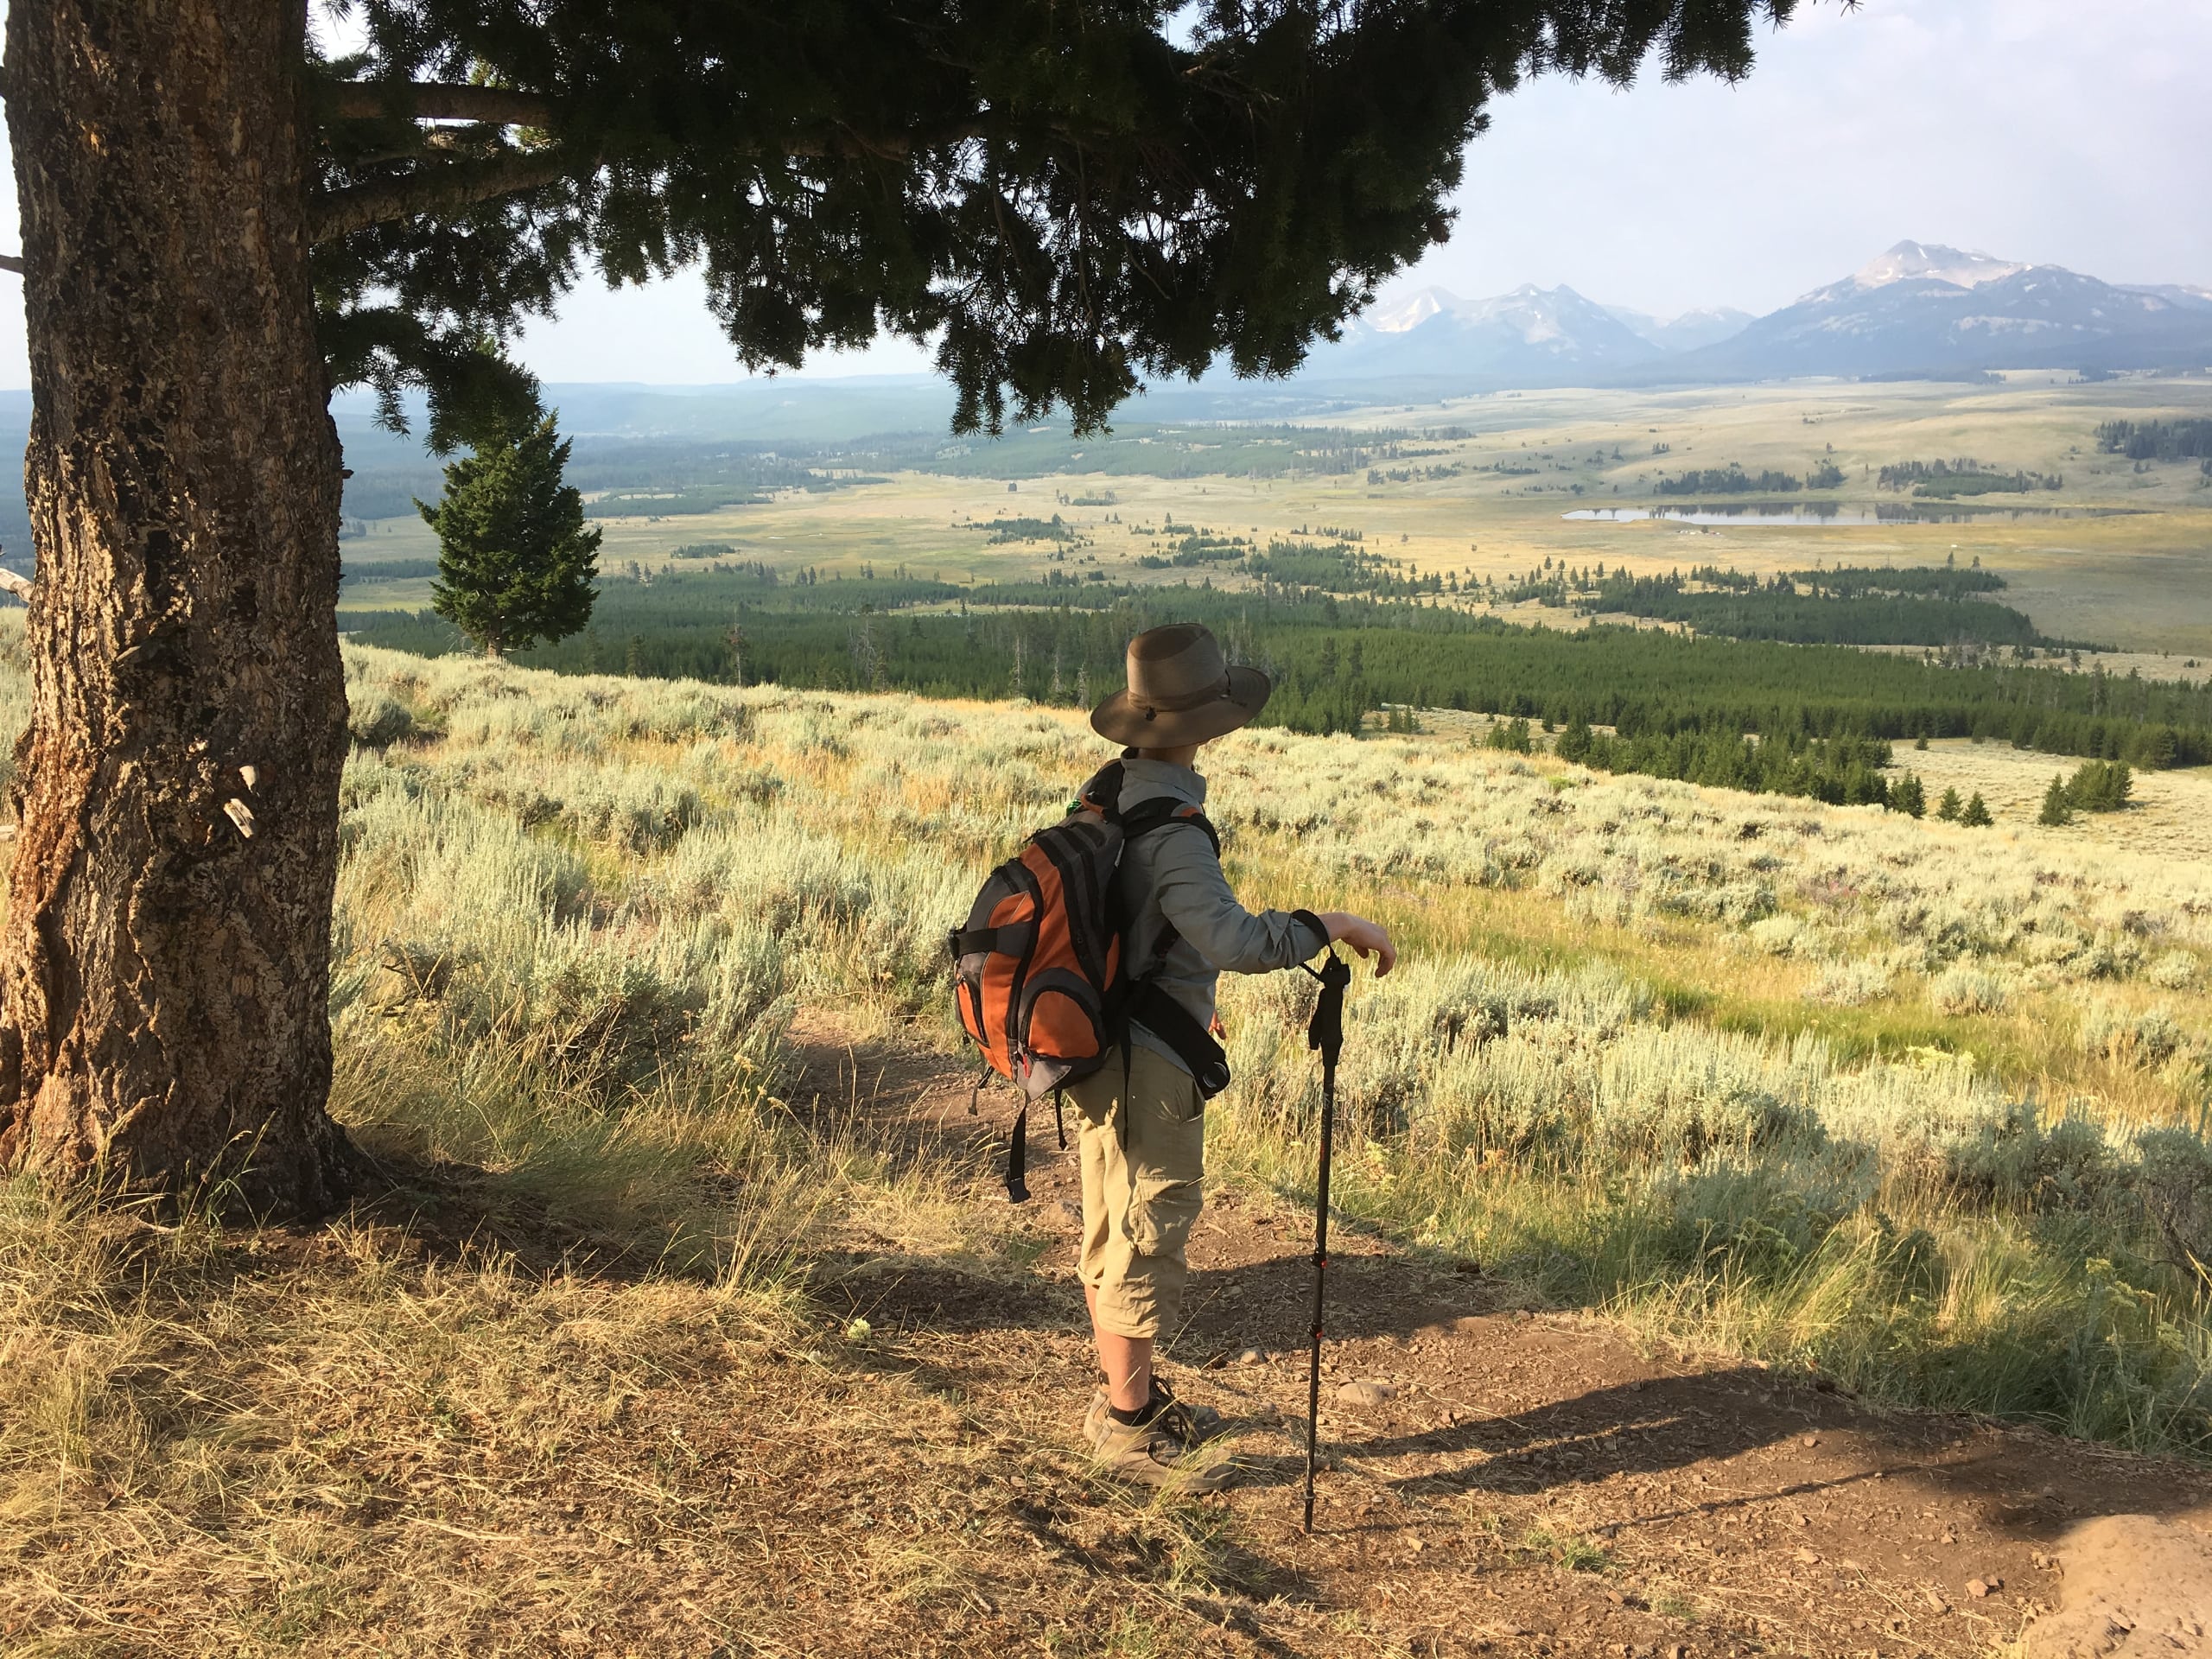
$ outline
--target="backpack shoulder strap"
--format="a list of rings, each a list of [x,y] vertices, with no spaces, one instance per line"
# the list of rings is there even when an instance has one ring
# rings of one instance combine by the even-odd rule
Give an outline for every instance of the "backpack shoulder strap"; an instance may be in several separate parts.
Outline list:
[[[1119,802],[1124,779],[1123,763],[1117,760],[1103,767],[1081,786],[1070,809],[1071,813],[1084,810],[1096,811],[1109,822],[1119,822],[1121,818]]]
[[[1121,823],[1125,842],[1174,823],[1190,823],[1200,829],[1206,836],[1217,857],[1221,849],[1221,836],[1198,806],[1172,797],[1157,797],[1140,803],[1121,814]]]

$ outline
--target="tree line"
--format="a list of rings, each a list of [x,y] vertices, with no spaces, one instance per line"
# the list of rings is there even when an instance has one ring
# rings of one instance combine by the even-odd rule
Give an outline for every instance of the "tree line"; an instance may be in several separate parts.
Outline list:
[[[1643,578],[1623,582],[1590,599],[1583,607],[1592,614],[1630,614],[1684,626],[1738,639],[1865,645],[1877,645],[1944,646],[1967,640],[1986,645],[2052,645],[2023,612],[1985,601],[1878,595],[1802,594],[1789,587],[1764,587],[1747,592],[1689,592],[1663,578]]]
[[[2153,767],[2212,761],[2212,686],[2005,664],[1955,665],[1845,648],[1700,637],[1599,625],[1576,632],[1527,627],[1436,605],[1287,589],[1233,593],[1201,583],[1147,588],[1052,579],[961,588],[908,576],[796,586],[687,571],[602,585],[590,629],[517,659],[568,672],[625,672],[838,689],[900,688],[928,695],[987,698],[1018,696],[1071,706],[1119,683],[1125,641],[1138,629],[1175,619],[1206,622],[1239,659],[1268,668],[1279,684],[1268,719],[1298,730],[1349,731],[1384,704],[1452,709],[1608,728],[1620,739],[1758,735],[1767,741],[1978,737],[2026,748]],[[434,616],[352,613],[355,638],[423,652],[459,648],[459,639]]]
[[[1915,497],[1928,499],[1952,499],[2002,493],[2024,493],[2033,489],[2056,490],[2063,486],[2063,474],[2047,474],[2016,467],[2008,472],[2001,467],[1986,465],[1968,456],[1947,461],[1940,458],[1931,462],[1915,461],[1884,466],[1878,473],[1878,488],[1901,491],[1910,488]]]
[[[1562,729],[1554,747],[1559,757],[1598,769],[1680,779],[1709,786],[1812,798],[1834,804],[1877,804],[1918,817],[1924,810],[1924,796],[1918,777],[1908,773],[1893,782],[1882,774],[1893,758],[1891,745],[1881,740],[1847,736],[1820,739],[1796,730],[1769,738],[1692,731],[1622,735],[1598,732],[1579,718]]]
[[[1690,469],[1678,475],[1661,475],[1651,486],[1656,494],[1670,496],[1796,493],[1806,486],[1802,477],[1767,468],[1756,474],[1748,473],[1739,463],[1731,461],[1725,468]],[[1834,483],[1842,481],[1839,472]]]
[[[2005,587],[1997,573],[1955,567],[1840,567],[1834,570],[1796,570],[1764,577],[1708,565],[1643,577],[1618,569],[1609,575],[1601,563],[1596,569],[1534,572],[1502,591],[1506,602],[1533,600],[1548,606],[1573,607],[1587,615],[1630,614],[1732,638],[1811,644],[1949,646],[1968,642],[1981,645],[2068,648],[2070,643],[2044,638],[2024,613],[1971,597]]]
[[[2100,452],[2121,455],[2134,461],[2173,461],[2189,459],[2212,459],[2212,418],[2196,418],[2169,421],[2112,421],[2098,426],[2094,435]]]

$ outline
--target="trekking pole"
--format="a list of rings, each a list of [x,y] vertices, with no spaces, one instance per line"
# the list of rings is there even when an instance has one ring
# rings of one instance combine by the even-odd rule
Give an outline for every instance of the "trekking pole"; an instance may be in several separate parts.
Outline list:
[[[1332,950],[1325,965],[1318,971],[1309,968],[1322,987],[1307,1032],[1309,1049],[1319,1051],[1322,1059],[1323,1084],[1314,1255],[1314,1287],[1309,1368],[1308,1435],[1305,1496],[1304,1531],[1310,1535],[1313,1524],[1318,1437],[1318,1407],[1324,1325],[1325,1287],[1336,1066],[1343,1045],[1343,1008],[1351,972],[1349,964]]]

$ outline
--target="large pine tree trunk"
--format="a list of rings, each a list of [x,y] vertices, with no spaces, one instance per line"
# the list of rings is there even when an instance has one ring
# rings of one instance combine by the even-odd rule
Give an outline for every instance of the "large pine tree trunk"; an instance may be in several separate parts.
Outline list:
[[[39,567],[28,626],[33,709],[14,792],[20,818],[0,959],[0,1164],[183,1192],[220,1180],[224,1194],[264,1211],[313,1214],[341,1195],[348,1148],[325,1110],[331,1065],[327,1000],[345,702],[334,620],[340,462],[315,337],[304,227],[300,0],[14,0],[7,31],[8,118],[21,208],[34,404],[26,478]]]

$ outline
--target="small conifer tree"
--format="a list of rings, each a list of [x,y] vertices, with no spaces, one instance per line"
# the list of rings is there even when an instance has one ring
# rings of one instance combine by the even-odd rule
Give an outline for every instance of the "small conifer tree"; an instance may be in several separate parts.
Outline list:
[[[1959,822],[1967,827],[1988,827],[1993,823],[1993,819],[1980,793],[1977,791],[1968,800],[1960,816]]]
[[[2085,762],[2063,786],[2069,805],[2092,812],[2117,811],[2126,807],[2133,788],[2132,772],[2125,762],[2106,762],[2093,760]]]
[[[568,637],[587,626],[593,609],[600,530],[584,530],[582,497],[563,477],[571,446],[560,437],[550,413],[524,424],[496,426],[467,455],[445,467],[445,491],[437,506],[416,505],[440,537],[439,574],[433,586],[434,610],[457,626],[491,658]]]
[[[2053,827],[2064,825],[2072,820],[2073,809],[2063,778],[2054,774],[2043,801],[2037,819],[2038,824]]]
[[[1526,718],[1517,717],[1512,720],[1493,723],[1488,735],[1488,746],[1494,749],[1526,754],[1532,752],[1532,740],[1529,724]]]
[[[1927,810],[1923,784],[1916,774],[1907,772],[1890,788],[1888,804],[1891,810],[1904,813],[1916,819],[1923,818]]]
[[[1958,822],[1963,810],[1961,800],[1955,787],[1947,787],[1936,807],[1936,817],[1942,822]]]

